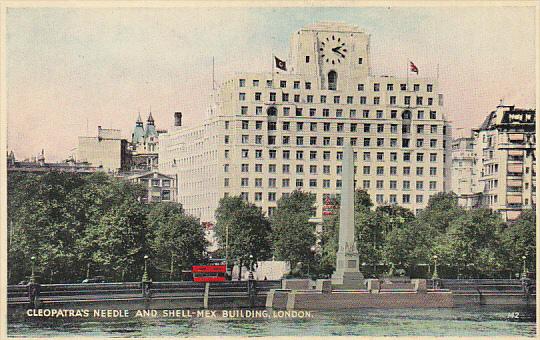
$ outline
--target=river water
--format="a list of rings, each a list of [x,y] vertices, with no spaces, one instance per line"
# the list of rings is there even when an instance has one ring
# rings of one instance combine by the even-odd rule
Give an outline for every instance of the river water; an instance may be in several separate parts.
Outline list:
[[[517,322],[508,320],[508,315],[516,311],[523,312],[523,307],[479,307],[432,309],[366,309],[339,311],[311,311],[311,317],[303,318],[280,318],[276,317],[249,319],[207,318],[170,318],[156,317],[96,320],[82,319],[26,319],[8,320],[8,335],[17,337],[88,336],[122,337],[191,336],[361,336],[471,336],[475,337],[504,336],[518,336],[535,337],[537,325],[533,322]],[[535,312],[532,308],[527,312]]]

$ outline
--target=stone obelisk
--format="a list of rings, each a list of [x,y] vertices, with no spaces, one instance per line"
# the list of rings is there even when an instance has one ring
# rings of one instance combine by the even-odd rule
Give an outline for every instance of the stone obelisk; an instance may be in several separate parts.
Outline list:
[[[354,168],[353,151],[351,145],[346,143],[343,153],[342,176],[342,183],[340,205],[339,238],[339,245],[336,257],[336,269],[332,276],[332,284],[339,285],[348,288],[358,288],[363,285],[364,279],[363,275],[359,270],[359,256],[355,239],[354,220]]]

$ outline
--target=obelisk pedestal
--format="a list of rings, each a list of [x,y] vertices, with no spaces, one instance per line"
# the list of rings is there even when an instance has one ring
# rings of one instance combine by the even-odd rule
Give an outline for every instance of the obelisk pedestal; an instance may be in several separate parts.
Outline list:
[[[342,184],[340,204],[339,241],[339,246],[336,255],[336,269],[332,276],[332,284],[341,286],[343,288],[358,288],[363,287],[364,282],[364,278],[359,269],[359,256],[355,239],[354,220],[354,168],[353,153],[351,145],[346,143],[344,150],[342,172]]]

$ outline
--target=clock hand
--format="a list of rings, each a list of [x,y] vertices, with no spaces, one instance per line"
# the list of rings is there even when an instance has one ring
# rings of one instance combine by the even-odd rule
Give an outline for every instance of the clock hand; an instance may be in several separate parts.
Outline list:
[[[338,47],[332,48],[333,53],[334,52],[339,53],[339,51],[341,48],[341,46],[336,46]]]

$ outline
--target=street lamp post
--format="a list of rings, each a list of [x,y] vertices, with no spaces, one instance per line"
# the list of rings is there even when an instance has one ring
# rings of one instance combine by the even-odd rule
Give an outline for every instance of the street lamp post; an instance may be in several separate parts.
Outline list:
[[[35,273],[35,264],[36,258],[37,257],[33,256],[31,258],[31,270],[30,283],[34,283],[36,282]]]
[[[249,275],[248,279],[250,280],[254,280],[253,267],[253,255],[250,255],[249,258]]]
[[[146,255],[144,257],[144,272],[142,277],[142,281],[145,282],[149,281],[149,278],[147,270],[147,261],[149,257],[150,256]]]
[[[438,256],[436,255],[433,256],[434,262],[434,268],[433,272],[432,279],[437,279],[439,278],[437,268],[437,262]]]
[[[523,263],[522,278],[526,278],[527,276],[526,259],[527,258],[524,254],[522,257]]]
[[[87,265],[86,278],[89,279],[90,277],[90,263],[87,263]]]

